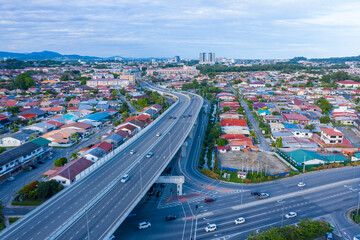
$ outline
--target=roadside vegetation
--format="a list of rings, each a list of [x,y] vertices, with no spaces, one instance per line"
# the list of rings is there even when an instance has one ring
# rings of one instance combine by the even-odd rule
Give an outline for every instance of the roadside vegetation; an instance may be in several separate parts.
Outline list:
[[[4,221],[5,222],[3,211],[3,207],[4,209],[2,201],[0,201],[0,231],[4,229],[5,227]]]
[[[292,226],[288,225],[281,227],[273,227],[262,232],[258,233],[255,232],[247,237],[248,240],[307,240],[311,240],[316,238],[323,237],[328,232],[332,232],[332,228],[328,222],[318,221],[316,220],[307,219],[299,221],[301,222],[296,225],[298,226]]]
[[[65,188],[60,184],[60,183],[54,180],[50,180],[50,181],[43,182],[35,181],[25,186],[17,192],[18,196],[17,196],[15,201],[12,202],[12,205],[21,206],[37,206],[41,204],[48,199],[60,191]]]

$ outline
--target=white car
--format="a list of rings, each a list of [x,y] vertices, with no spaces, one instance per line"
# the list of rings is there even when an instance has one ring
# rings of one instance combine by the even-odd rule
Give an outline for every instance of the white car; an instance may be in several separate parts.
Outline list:
[[[130,155],[133,155],[135,152],[135,150],[131,150],[130,153]]]
[[[289,219],[293,218],[297,216],[297,213],[295,212],[290,212],[286,214],[285,217],[285,218]]]
[[[121,179],[121,183],[126,183],[124,182],[128,181],[129,177],[128,173],[127,175],[126,173]]]
[[[245,218],[241,217],[239,218],[238,218],[233,222],[236,224],[241,224],[245,222]]]
[[[159,132],[157,133],[156,134],[157,137],[161,136],[161,133]]]
[[[146,156],[146,158],[151,158],[153,155],[152,151],[151,153],[150,151]]]
[[[305,187],[307,185],[303,182],[300,182],[296,185],[299,187]]]
[[[209,225],[205,227],[205,231],[207,232],[211,232],[216,230],[217,229],[216,224],[207,224]]]
[[[149,228],[147,227],[151,227],[151,226],[150,222],[142,222],[138,224],[138,228],[139,230]]]
[[[15,178],[11,176],[7,178],[7,181],[14,181],[15,179]]]

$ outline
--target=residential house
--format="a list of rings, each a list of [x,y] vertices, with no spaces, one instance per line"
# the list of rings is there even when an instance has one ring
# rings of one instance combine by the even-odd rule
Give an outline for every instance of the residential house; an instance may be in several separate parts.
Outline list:
[[[321,130],[321,134],[320,139],[326,144],[334,144],[343,143],[344,138],[344,134],[340,131],[336,129],[326,128],[320,128]]]
[[[52,148],[49,145],[50,141],[43,138],[38,138],[28,142],[27,142],[15,148],[10,149],[0,154],[0,175],[10,174],[18,169],[32,165],[42,158],[49,155]]]
[[[69,162],[69,163],[62,167],[59,167],[52,171],[51,170],[44,173],[44,175],[47,175],[47,173],[50,173],[46,178],[50,180],[55,180],[65,186],[68,186],[75,180],[76,176],[89,167],[93,164],[93,161],[91,161],[83,157],[78,159]]]

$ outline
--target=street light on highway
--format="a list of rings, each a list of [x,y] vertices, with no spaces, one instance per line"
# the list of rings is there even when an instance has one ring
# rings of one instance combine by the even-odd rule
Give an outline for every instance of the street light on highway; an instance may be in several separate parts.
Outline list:
[[[278,200],[277,202],[281,204],[282,204],[282,216],[281,214],[282,218],[281,223],[281,227],[283,227],[284,215],[284,207],[285,201],[283,200]]]
[[[88,210],[86,208],[85,213],[86,217],[87,229],[87,240],[90,240],[89,223],[88,220],[88,213],[87,215]]]

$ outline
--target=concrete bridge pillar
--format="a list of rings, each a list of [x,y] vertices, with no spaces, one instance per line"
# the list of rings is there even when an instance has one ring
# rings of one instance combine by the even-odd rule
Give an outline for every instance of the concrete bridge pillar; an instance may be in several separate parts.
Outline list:
[[[187,141],[185,141],[182,146],[181,149],[181,157],[186,157],[186,151],[187,145]]]

